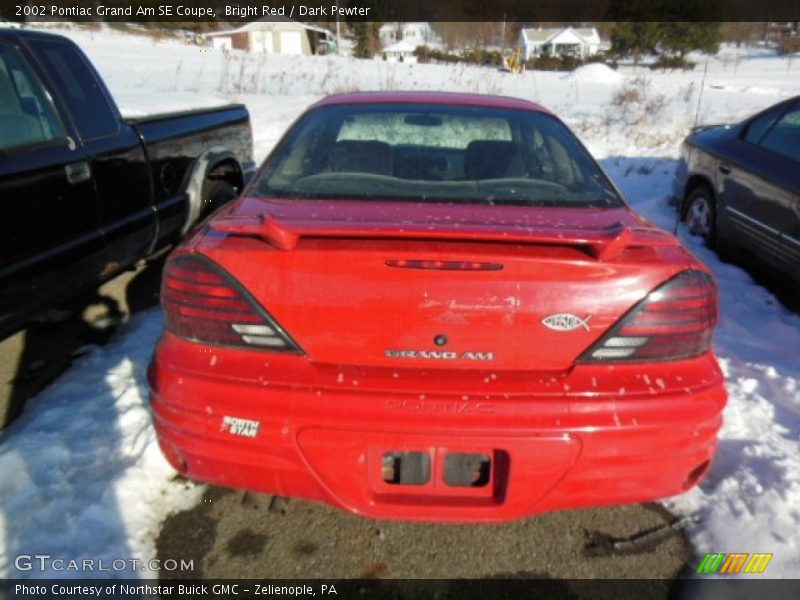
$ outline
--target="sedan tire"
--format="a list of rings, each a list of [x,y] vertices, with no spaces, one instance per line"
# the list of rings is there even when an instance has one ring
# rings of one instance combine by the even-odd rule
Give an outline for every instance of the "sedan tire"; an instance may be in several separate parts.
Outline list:
[[[693,235],[701,236],[709,247],[714,248],[717,244],[716,207],[716,202],[711,192],[706,187],[697,187],[689,195],[687,199],[685,219],[688,230]]]

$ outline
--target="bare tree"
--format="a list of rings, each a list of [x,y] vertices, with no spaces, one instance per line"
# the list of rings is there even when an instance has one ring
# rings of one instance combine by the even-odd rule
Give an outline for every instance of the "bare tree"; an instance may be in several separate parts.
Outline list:
[[[435,33],[440,38],[447,49],[484,47],[490,45],[500,44],[499,38],[502,24],[493,22],[437,22],[432,24]]]
[[[736,43],[737,45],[748,44],[752,44],[764,39],[766,28],[766,23],[762,22],[728,22],[722,24],[721,31],[722,40],[728,42]]]

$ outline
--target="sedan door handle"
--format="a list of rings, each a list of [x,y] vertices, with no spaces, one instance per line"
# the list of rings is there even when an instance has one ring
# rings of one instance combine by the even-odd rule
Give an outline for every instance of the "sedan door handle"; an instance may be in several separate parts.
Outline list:
[[[65,166],[65,172],[68,182],[74,185],[89,180],[91,177],[90,167],[88,162],[83,161],[71,164]]]
[[[725,163],[720,163],[718,167],[718,169],[721,173],[725,174],[729,174],[731,171],[731,166]]]

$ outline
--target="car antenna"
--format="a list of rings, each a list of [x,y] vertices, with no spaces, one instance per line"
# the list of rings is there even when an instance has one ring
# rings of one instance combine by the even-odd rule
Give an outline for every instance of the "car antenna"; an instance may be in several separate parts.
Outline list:
[[[707,55],[704,68],[703,75],[700,85],[693,128],[696,128],[698,125],[700,108],[705,85],[706,78],[709,64],[710,56]],[[680,220],[682,207],[679,200],[678,204],[673,235],[677,236]]]
[[[699,115],[703,93],[704,91],[709,62],[709,56],[707,56],[704,69],[703,76],[701,80],[700,89],[699,91],[695,117],[694,122],[694,127],[697,127],[699,119]]]

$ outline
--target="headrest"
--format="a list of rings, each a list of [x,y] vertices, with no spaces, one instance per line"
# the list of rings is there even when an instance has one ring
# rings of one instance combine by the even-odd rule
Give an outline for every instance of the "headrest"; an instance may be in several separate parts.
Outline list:
[[[333,144],[330,159],[330,169],[335,172],[345,172],[368,173],[386,175],[391,175],[393,167],[392,162],[392,149],[388,143],[377,141],[343,140]]]
[[[509,171],[515,158],[519,156],[519,148],[517,144],[511,141],[477,140],[469,143],[466,150],[464,161],[464,171],[466,178],[475,180],[501,178],[510,175]]]

